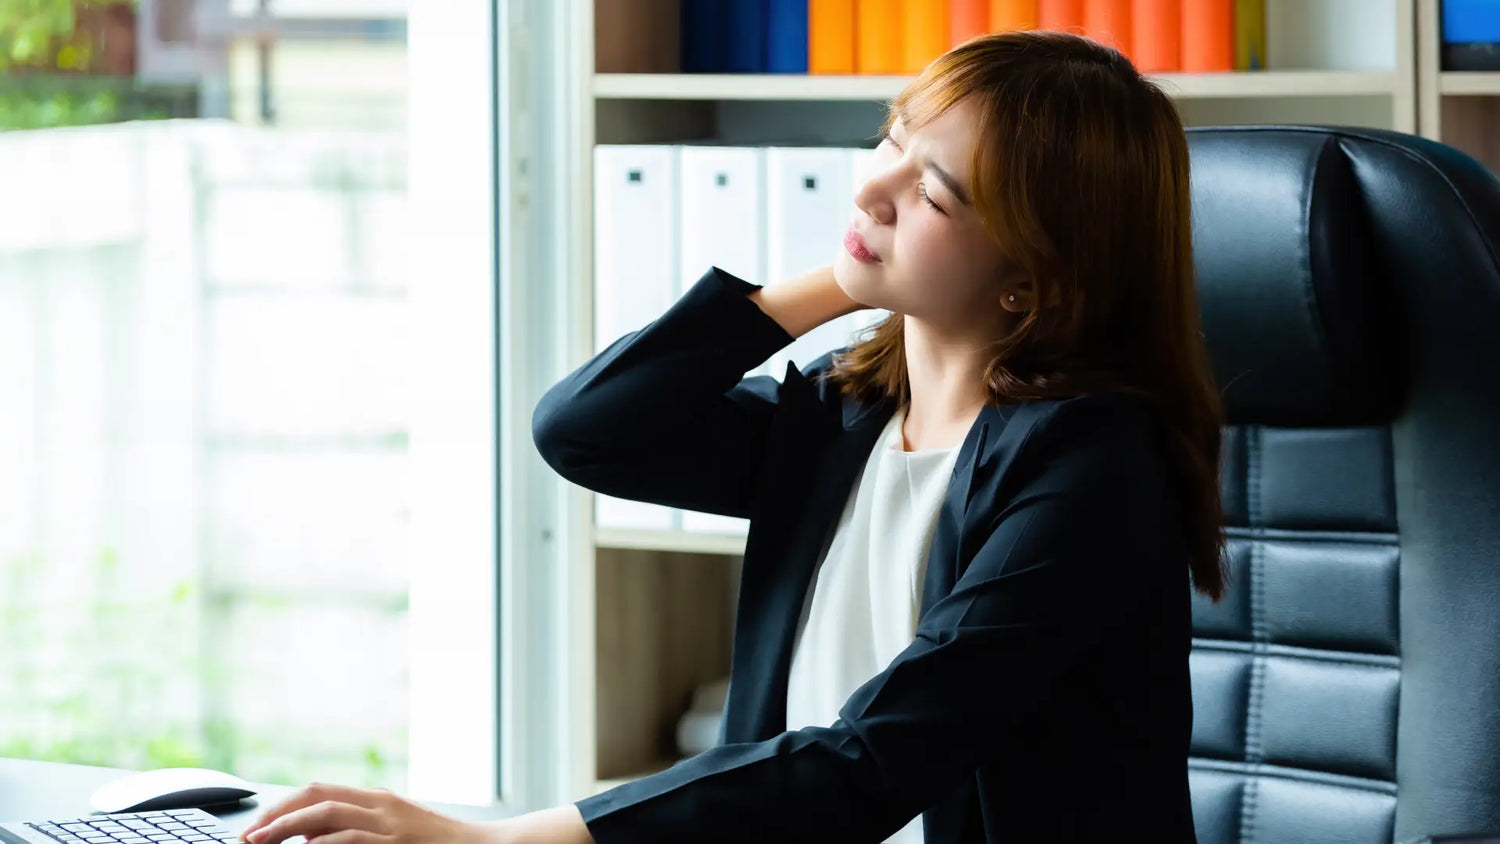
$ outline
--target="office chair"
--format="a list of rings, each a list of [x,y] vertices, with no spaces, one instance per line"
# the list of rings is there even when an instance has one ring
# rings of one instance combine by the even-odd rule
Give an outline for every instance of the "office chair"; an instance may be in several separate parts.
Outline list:
[[[1442,144],[1394,132],[1313,127],[1247,127],[1190,130],[1194,239],[1203,328],[1224,403],[1223,491],[1232,583],[1220,604],[1194,597],[1192,799],[1201,844],[1388,844],[1443,833],[1500,833],[1500,182],[1477,162]]]

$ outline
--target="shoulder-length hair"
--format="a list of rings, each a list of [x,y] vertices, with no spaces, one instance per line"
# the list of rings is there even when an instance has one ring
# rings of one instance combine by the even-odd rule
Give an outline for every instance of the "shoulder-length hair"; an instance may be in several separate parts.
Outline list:
[[[1196,294],[1191,237],[1188,149],[1182,123],[1173,101],[1117,51],[1081,37],[1049,32],[1014,32],[980,37],[962,44],[935,61],[891,103],[885,129],[899,116],[914,131],[963,99],[977,103],[979,141],[970,170],[975,209],[1012,269],[1035,284],[1035,305],[1006,335],[996,336],[984,381],[995,404],[1064,397],[1094,391],[1126,392],[1144,398],[1167,434],[1166,452],[1182,499],[1192,585],[1217,601],[1226,585],[1219,471],[1222,412],[1202,338]],[[909,400],[901,317],[898,313],[877,326],[870,336],[837,358],[828,376],[844,393],[865,399]]]

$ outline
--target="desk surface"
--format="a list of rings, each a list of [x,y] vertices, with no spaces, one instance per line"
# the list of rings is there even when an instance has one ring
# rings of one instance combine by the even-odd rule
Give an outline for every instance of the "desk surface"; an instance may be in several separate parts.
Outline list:
[[[126,770],[14,759],[0,759],[0,822],[31,821],[85,816],[91,813],[89,798],[98,787],[132,772]],[[239,810],[214,812],[229,831],[237,833],[249,826],[264,811],[295,791],[299,787],[255,784],[258,795],[241,802]],[[492,820],[505,817],[513,813],[499,806],[466,806],[419,801],[425,806],[441,813],[471,821]]]

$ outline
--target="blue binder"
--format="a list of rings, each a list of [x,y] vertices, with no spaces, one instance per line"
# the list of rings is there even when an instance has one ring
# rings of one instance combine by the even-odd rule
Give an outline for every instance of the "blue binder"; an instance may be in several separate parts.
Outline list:
[[[1443,70],[1468,71],[1500,71],[1500,0],[1444,0],[1441,6],[1442,28],[1441,62]]]
[[[766,73],[793,73],[804,74],[808,72],[808,0],[769,0],[766,18]]]
[[[723,73],[764,73],[766,69],[766,27],[768,0],[724,0],[725,51]]]

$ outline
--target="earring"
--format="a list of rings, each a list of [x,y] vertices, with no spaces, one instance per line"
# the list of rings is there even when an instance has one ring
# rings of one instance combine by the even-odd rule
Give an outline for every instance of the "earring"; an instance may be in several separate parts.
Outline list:
[[[1016,297],[1014,293],[1008,295],[1008,301],[1012,303],[1016,302]]]

